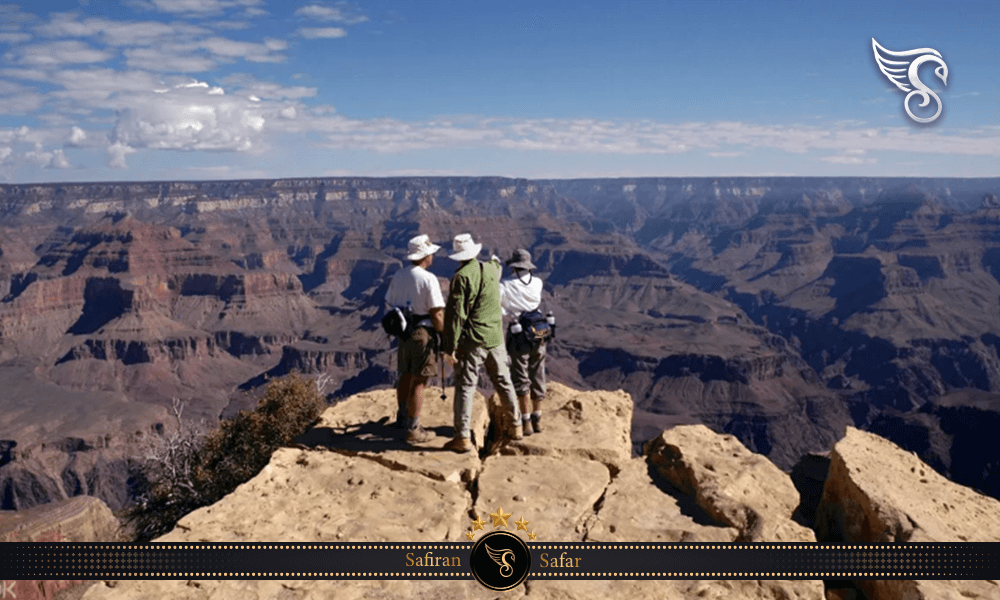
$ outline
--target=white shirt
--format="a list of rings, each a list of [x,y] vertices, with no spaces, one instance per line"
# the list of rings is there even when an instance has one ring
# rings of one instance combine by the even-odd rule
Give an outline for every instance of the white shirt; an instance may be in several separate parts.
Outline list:
[[[543,286],[542,280],[532,274],[522,272],[519,279],[517,274],[511,274],[500,281],[500,300],[503,316],[514,316],[524,312],[537,310],[540,305]]]
[[[423,315],[429,314],[431,309],[445,307],[440,284],[437,277],[423,268],[410,263],[401,269],[393,276],[386,294],[386,302],[391,305],[405,307],[409,301],[414,314]]]

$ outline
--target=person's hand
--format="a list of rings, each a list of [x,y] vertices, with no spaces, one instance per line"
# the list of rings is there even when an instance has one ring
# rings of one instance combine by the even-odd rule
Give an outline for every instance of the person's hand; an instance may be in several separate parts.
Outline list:
[[[453,355],[451,354],[446,353],[442,355],[444,359],[449,365],[450,366],[454,367],[457,361]]]

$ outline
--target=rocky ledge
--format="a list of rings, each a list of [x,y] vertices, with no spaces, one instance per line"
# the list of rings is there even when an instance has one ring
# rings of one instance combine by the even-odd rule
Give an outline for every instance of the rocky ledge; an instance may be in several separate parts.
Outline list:
[[[625,392],[579,392],[553,382],[543,415],[544,432],[502,446],[491,442],[488,401],[478,396],[473,421],[473,437],[481,452],[460,455],[442,450],[451,432],[451,396],[437,388],[426,389],[422,420],[438,437],[415,449],[396,441],[384,424],[396,407],[393,389],[358,394],[328,409],[316,426],[299,439],[296,447],[279,449],[261,473],[216,504],[189,514],[159,542],[244,542],[270,540],[289,542],[427,542],[462,541],[472,519],[488,516],[499,505],[529,521],[539,540],[613,542],[816,542],[814,531],[800,524],[800,497],[790,477],[762,456],[750,452],[732,436],[716,434],[704,426],[676,426],[645,445],[645,456],[631,457],[632,400]],[[918,532],[893,541],[961,541],[956,531],[970,539],[1000,541],[1000,503],[942,479],[914,457],[886,441],[851,429],[834,450],[817,518],[825,535],[855,542],[884,541],[883,530]],[[101,581],[85,592],[84,600],[159,597],[182,598],[498,598],[474,581]],[[840,592],[824,589],[823,581],[529,581],[502,598],[692,598],[824,600]],[[857,582],[871,600],[894,598],[996,598],[1000,591],[994,582]],[[930,484],[946,507],[934,507],[927,492],[909,493]]]

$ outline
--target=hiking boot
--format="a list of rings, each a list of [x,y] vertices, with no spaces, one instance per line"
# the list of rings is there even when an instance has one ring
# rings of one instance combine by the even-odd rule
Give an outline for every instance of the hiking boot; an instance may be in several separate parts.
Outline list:
[[[532,424],[530,420],[522,420],[523,436],[528,436],[532,435],[533,431]]]
[[[406,441],[410,444],[416,444],[425,443],[435,438],[435,434],[421,427],[415,427],[417,428],[410,429],[407,435]]]
[[[513,440],[520,440],[524,438],[523,426],[521,422],[518,422],[513,428],[510,437]]]
[[[534,433],[540,433],[542,430],[540,426],[540,416],[535,416],[537,415],[532,414],[530,418],[532,428]]]
[[[474,447],[469,438],[461,437],[455,437],[444,445],[444,448],[459,453],[467,453],[472,451]]]

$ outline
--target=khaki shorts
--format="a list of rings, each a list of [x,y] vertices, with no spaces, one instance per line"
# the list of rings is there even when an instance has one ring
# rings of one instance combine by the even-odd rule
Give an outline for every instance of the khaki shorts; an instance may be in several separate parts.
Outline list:
[[[431,377],[435,375],[437,368],[437,363],[435,355],[437,349],[433,336],[425,327],[418,327],[407,340],[402,340],[399,346],[398,355],[399,370],[401,374],[406,374],[427,377]]]

